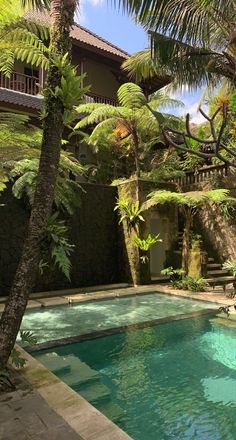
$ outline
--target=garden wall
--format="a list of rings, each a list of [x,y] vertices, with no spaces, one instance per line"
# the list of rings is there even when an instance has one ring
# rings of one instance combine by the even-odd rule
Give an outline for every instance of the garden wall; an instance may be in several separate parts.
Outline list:
[[[46,267],[44,274],[38,277],[34,291],[51,290],[84,286],[115,283],[123,281],[120,268],[124,263],[125,254],[120,252],[122,240],[118,225],[117,216],[114,209],[117,193],[116,187],[90,184],[81,184],[86,192],[81,192],[81,205],[73,217],[66,219],[70,232],[70,242],[76,245],[71,259],[72,263],[71,282],[70,284],[61,273],[57,271],[50,272]],[[13,197],[10,188],[2,193],[1,202],[6,205],[0,208],[0,296],[8,294],[20,256],[29,216],[29,210],[24,202]]]
[[[226,259],[236,260],[236,209],[233,211],[232,218],[228,220],[225,218],[219,207],[209,206],[201,211],[196,220],[196,231],[202,234],[205,244],[205,248],[210,253],[208,254],[213,256],[223,263]],[[214,188],[222,188],[229,189],[231,196],[236,197],[236,169],[231,167],[227,171],[226,175],[218,174],[214,174],[207,179],[197,183],[183,186],[182,189],[185,191],[193,191]]]

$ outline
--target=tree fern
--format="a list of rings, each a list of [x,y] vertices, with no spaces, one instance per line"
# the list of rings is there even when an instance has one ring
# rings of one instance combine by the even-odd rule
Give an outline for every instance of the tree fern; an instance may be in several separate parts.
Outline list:
[[[136,108],[140,108],[146,104],[146,99],[144,94],[140,86],[136,84],[132,83],[124,83],[118,90],[117,94],[119,103],[124,107],[132,109]]]
[[[47,68],[48,64],[48,49],[43,42],[49,39],[49,28],[35,21],[24,18],[25,11],[25,7],[22,6],[22,0],[2,0],[0,7],[0,70],[5,75],[9,77],[13,69],[15,60],[19,60],[26,63],[37,66],[42,65],[43,68]]]
[[[124,145],[124,138],[127,146],[126,152],[133,154],[135,159],[136,175],[140,177],[139,157],[143,144],[147,138],[150,140],[160,137],[162,124],[167,121],[171,124],[171,119],[170,115],[163,115],[158,110],[158,106],[171,105],[179,106],[183,104],[178,101],[168,98],[164,93],[155,94],[153,98],[149,101],[145,96],[142,90],[138,85],[131,83],[125,83],[119,88],[117,95],[120,106],[114,106],[106,104],[83,104],[76,108],[77,113],[86,115],[75,125],[75,131],[83,129],[89,126],[95,126],[89,139],[89,142],[97,147],[99,144],[99,140],[104,138],[104,134],[110,128],[110,134],[113,133],[117,143]]]

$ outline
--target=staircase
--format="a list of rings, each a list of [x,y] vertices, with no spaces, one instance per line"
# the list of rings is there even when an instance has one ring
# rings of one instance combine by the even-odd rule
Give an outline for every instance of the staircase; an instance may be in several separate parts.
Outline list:
[[[118,404],[113,401],[111,388],[114,388],[114,384],[110,383],[109,377],[103,375],[99,372],[95,370],[85,363],[80,360],[75,354],[62,355],[61,357],[58,353],[51,352],[37,356],[38,360],[44,364],[48,368],[75,391],[96,407],[107,417],[117,424],[124,415],[122,409]]]
[[[225,288],[227,284],[228,284],[232,283],[236,281],[235,277],[231,275],[229,271],[222,268],[222,264],[217,261],[214,257],[208,254],[207,267],[207,272],[205,277],[204,277],[208,283],[210,285],[214,288],[216,286],[222,286]],[[177,249],[173,252],[181,258],[182,250],[183,236],[183,232],[179,232],[178,234]],[[204,248],[204,244],[202,240],[200,240],[203,250]]]

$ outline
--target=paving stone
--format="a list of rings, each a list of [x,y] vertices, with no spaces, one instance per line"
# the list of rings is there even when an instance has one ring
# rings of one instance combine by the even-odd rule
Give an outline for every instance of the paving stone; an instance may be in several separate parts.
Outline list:
[[[0,425],[0,439],[1,439],[7,436],[11,438],[13,440],[14,438],[18,439],[18,435],[19,431],[21,433],[25,432],[24,428],[20,420],[16,417],[10,417],[9,419],[4,422],[3,421]]]
[[[8,404],[2,403],[4,404],[0,404],[0,426],[1,424],[1,423],[7,420],[11,415],[11,410]]]
[[[31,440],[31,438],[28,434],[23,431],[18,431],[16,437],[15,435],[15,440]],[[8,435],[0,438],[2,439],[0,440],[13,440],[12,436],[9,437]]]
[[[42,307],[47,307],[59,305],[64,304],[68,304],[68,300],[66,298],[62,297],[54,297],[52,298],[39,299],[38,301],[40,305],[41,304]]]
[[[29,300],[27,306],[28,309],[36,308],[41,307],[41,303],[39,301],[33,300]]]
[[[21,422],[24,427],[25,432],[27,432],[30,436],[36,433],[38,434],[40,433],[44,433],[48,428],[44,423],[42,419],[34,412],[29,412],[24,410],[21,414],[21,419],[20,417]]]
[[[31,436],[31,440],[83,440],[76,432],[67,425],[60,427],[60,430],[52,428],[46,431],[43,435],[43,437],[39,434],[35,434]]]

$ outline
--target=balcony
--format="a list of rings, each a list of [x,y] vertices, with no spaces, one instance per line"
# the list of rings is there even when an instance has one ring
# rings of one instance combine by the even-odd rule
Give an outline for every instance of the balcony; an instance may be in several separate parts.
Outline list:
[[[27,75],[16,72],[13,72],[10,78],[8,78],[4,75],[0,73],[0,88],[4,88],[10,90],[19,92],[34,96],[38,94],[39,89],[38,85],[39,81],[39,78],[32,76]]]
[[[107,104],[115,106],[118,106],[118,102],[114,99],[108,98],[101,95],[96,94],[89,92],[85,95],[85,101],[88,103],[92,103]]]
[[[23,74],[17,72],[13,72],[10,78],[7,77],[0,73],[0,88],[2,88],[18,92],[24,93],[28,95],[34,96],[39,93],[39,78]],[[100,95],[89,92],[85,96],[86,102],[90,103],[94,103],[109,104],[115,106],[119,105],[116,100]]]

